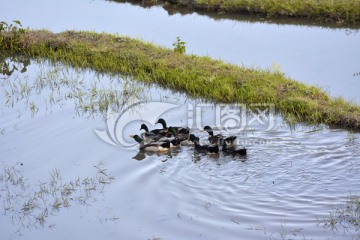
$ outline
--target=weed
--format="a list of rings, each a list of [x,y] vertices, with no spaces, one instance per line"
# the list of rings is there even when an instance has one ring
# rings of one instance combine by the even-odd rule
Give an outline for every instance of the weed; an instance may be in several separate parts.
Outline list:
[[[356,195],[350,195],[345,203],[341,208],[335,209],[330,212],[328,217],[318,223],[325,228],[329,228],[332,230],[338,231],[340,227],[347,231],[347,232],[351,232],[356,233],[358,238],[360,237],[359,231],[360,229],[360,197]]]
[[[27,184],[27,181],[16,166],[4,166],[2,172],[0,172],[0,186],[2,190],[1,198],[4,198],[4,215],[8,215],[18,229],[17,231],[20,235],[23,229],[29,229],[33,228],[44,227],[49,216],[55,216],[61,209],[70,207],[70,203],[78,203],[88,205],[96,200],[94,193],[103,193],[105,185],[112,183],[114,179],[105,167],[104,163],[101,162],[95,166],[96,172],[94,176],[82,179],[78,178],[75,180],[64,182],[60,170],[54,169],[50,174],[50,178],[34,188]],[[54,224],[50,224],[48,228],[54,228]],[[117,217],[111,217],[115,221]]]
[[[173,43],[174,48],[174,52],[179,52],[177,53],[184,54],[186,52],[186,48],[185,44],[187,44],[179,38],[181,37],[178,36],[176,41],[177,42]]]
[[[22,26],[21,22],[17,20],[14,20],[13,23],[8,24],[8,23],[4,21],[0,22],[0,45],[4,45],[5,48],[11,49],[14,51],[20,50],[22,49],[22,45],[18,44],[23,42],[23,35],[26,31]],[[4,34],[5,34],[13,40],[11,41],[4,41]]]

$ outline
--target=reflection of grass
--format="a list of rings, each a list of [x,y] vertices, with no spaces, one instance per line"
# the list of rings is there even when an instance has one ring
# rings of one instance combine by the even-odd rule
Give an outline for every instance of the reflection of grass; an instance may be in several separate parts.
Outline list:
[[[114,179],[108,172],[103,163],[94,166],[96,169],[96,175],[82,179],[78,177],[76,180],[65,182],[62,178],[61,174],[59,170],[53,170],[50,174],[50,178],[44,182],[39,184],[35,189],[26,183],[26,180],[19,170],[14,166],[10,167],[6,166],[0,174],[0,184],[1,188],[5,193],[1,195],[4,205],[4,214],[9,216],[14,225],[17,225],[19,234],[22,229],[44,227],[48,217],[54,215],[63,208],[68,208],[72,204],[76,203],[88,205],[92,202],[96,201],[94,194],[103,192],[105,185],[110,184]],[[49,227],[54,227],[54,225],[49,225]],[[111,218],[115,221],[116,217]]]
[[[348,130],[346,139],[350,145],[354,146],[357,138],[355,134],[354,133],[354,132],[349,131]]]
[[[315,19],[335,21],[339,23],[348,22],[360,22],[360,17],[359,13],[360,9],[360,1],[356,0],[276,0],[225,0],[227,1],[219,0],[205,0],[183,1],[177,0],[176,2],[180,3],[186,6],[194,7],[198,9],[214,10],[218,11],[235,12],[241,12],[261,14],[268,16],[287,17],[303,17]]]
[[[173,3],[174,7],[180,6],[189,7],[189,9],[204,10],[209,13],[217,14],[216,19],[223,17],[225,13],[230,13],[242,15],[245,13],[254,14],[276,18],[291,18],[295,17],[316,20],[320,22],[335,22],[339,25],[346,23],[358,23],[360,19],[359,13],[360,9],[360,2],[357,0],[172,0],[167,2],[164,5],[168,10],[169,2]],[[163,3],[166,0],[151,1],[153,0],[111,0],[117,2],[129,2],[133,4],[144,6],[154,5]],[[185,10],[181,8],[181,12],[185,12]]]
[[[58,105],[62,106],[67,101],[72,100],[75,105],[75,110],[78,115],[86,115],[90,116],[97,113],[106,114],[107,110],[110,108],[116,111],[141,99],[146,100],[143,91],[143,87],[130,81],[125,80],[118,76],[109,76],[109,83],[100,82],[100,78],[95,77],[89,78],[84,77],[84,72],[69,70],[69,68],[61,65],[50,66],[45,69],[40,64],[41,68],[39,74],[34,78],[24,75],[15,75],[10,78],[4,78],[0,84],[5,100],[5,105],[13,107],[18,102],[23,101],[33,116],[42,108],[51,109],[54,105]],[[36,98],[39,95],[45,96],[45,100]]]
[[[328,217],[324,219],[321,223],[323,227],[332,229],[333,230],[339,230],[339,226],[340,227],[349,232],[353,231],[354,229],[357,233],[358,240],[360,237],[360,232],[359,234],[360,226],[360,197],[356,195],[350,195],[347,200],[345,204],[342,208],[335,209],[330,212]]]
[[[154,82],[166,87],[186,92],[192,96],[227,103],[257,104],[261,103],[274,104],[287,120],[294,122],[305,121],[312,123],[323,123],[331,125],[360,129],[360,107],[347,102],[342,98],[332,99],[323,91],[316,87],[305,85],[287,78],[276,67],[272,70],[261,70],[241,67],[210,59],[209,57],[198,57],[194,55],[179,54],[170,50],[125,37],[120,37],[116,35],[69,31],[57,34],[46,31],[28,31],[21,36],[22,42],[15,41],[14,44],[19,44],[17,53],[27,54],[32,57],[39,58],[48,58],[55,61],[60,61],[70,64],[76,68],[91,68],[100,72],[115,73],[122,73],[149,83]],[[4,41],[13,42],[13,36],[9,33],[4,33]],[[103,95],[105,103],[113,96]],[[91,109],[91,105],[87,109]]]
[[[264,226],[261,225],[255,226],[248,225],[245,229],[249,231],[252,231],[263,232],[264,236],[264,238],[260,238],[258,239],[275,240],[306,240],[308,239],[303,232],[305,230],[304,229],[300,227],[296,228],[290,228],[286,226],[286,222],[281,221],[280,225],[280,229],[276,231],[269,231],[269,229]],[[242,223],[238,219],[233,218],[231,221],[239,225]]]

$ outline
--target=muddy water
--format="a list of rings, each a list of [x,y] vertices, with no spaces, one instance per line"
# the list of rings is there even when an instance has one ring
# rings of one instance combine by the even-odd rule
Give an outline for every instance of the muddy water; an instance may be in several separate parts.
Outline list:
[[[359,194],[359,175],[360,167],[359,134],[324,127],[299,126],[291,130],[284,120],[272,113],[271,106],[262,107],[263,116],[258,111],[241,114],[245,106],[216,105],[188,98],[187,96],[151,86],[145,86],[119,76],[100,75],[90,71],[77,71],[61,65],[50,66],[46,63],[38,64],[32,62],[23,74],[16,72],[9,77],[1,75],[0,162],[0,207],[2,215],[0,222],[2,239],[156,239],[289,239],[348,239],[359,237],[353,228],[343,234],[343,227],[337,224],[338,232],[322,226],[333,209],[341,209],[350,194]],[[244,146],[249,150],[246,157],[224,155],[210,156],[196,152],[190,145],[176,148],[165,154],[139,154],[138,150],[119,143],[123,140],[131,145],[133,141],[128,134],[138,134],[141,123],[146,122],[151,129],[159,126],[154,124],[153,115],[164,118],[172,125],[190,125],[194,133],[206,141],[206,134],[198,130],[204,125],[238,127],[227,132],[225,128],[216,132],[236,134],[239,146]],[[104,107],[101,99],[104,94],[115,101],[104,104],[122,115],[115,115]],[[246,128],[241,127],[239,120],[246,123]],[[147,111],[154,112],[150,119]]]
[[[2,0],[0,6],[2,13],[2,20],[9,21],[16,19],[21,20],[24,25],[33,28],[44,28],[57,32],[68,30],[85,30],[115,33],[139,38],[169,47],[175,42],[177,35],[186,42],[187,52],[202,55],[206,55],[240,65],[267,68],[280,66],[282,71],[288,76],[296,80],[309,84],[321,86],[333,96],[341,96],[349,100],[360,103],[358,91],[360,87],[360,67],[358,63],[360,56],[360,35],[357,29],[338,28],[336,25],[314,26],[310,23],[302,21],[297,22],[292,20],[287,24],[285,20],[281,24],[273,23],[262,19],[245,17],[234,20],[229,17],[215,16],[209,17],[193,13],[182,15],[167,11],[161,7],[144,8],[126,3],[119,3],[111,1],[94,1],[82,0],[74,2],[69,0],[48,2],[44,0],[27,1],[23,0],[14,1]]]

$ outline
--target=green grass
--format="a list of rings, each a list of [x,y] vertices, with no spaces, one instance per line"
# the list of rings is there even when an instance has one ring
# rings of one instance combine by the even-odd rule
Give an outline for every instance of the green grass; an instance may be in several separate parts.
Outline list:
[[[156,83],[161,86],[184,92],[193,97],[224,103],[264,104],[275,104],[277,110],[281,112],[285,119],[295,122],[305,122],[313,124],[324,123],[329,125],[360,130],[360,107],[354,104],[349,103],[340,98],[331,99],[322,89],[293,81],[277,70],[263,70],[236,66],[206,57],[182,54],[173,50],[125,37],[103,33],[81,32],[68,31],[57,34],[43,30],[40,31],[27,31],[21,35],[6,31],[2,33],[2,42],[0,50],[9,53],[26,55],[35,59],[44,58],[65,63],[77,68],[90,68],[100,72],[111,73],[120,73],[147,83]]]
[[[198,9],[213,10],[227,12],[239,12],[257,14],[262,14],[267,16],[288,17],[301,17],[324,20],[331,20],[339,23],[360,22],[360,0],[194,0],[190,1],[178,0],[176,2],[180,4]]]

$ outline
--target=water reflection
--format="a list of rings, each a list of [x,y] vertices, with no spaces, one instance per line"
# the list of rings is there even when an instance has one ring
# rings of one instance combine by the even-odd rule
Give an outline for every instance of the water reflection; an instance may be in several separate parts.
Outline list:
[[[27,229],[30,230],[34,228],[44,228],[46,224],[51,230],[56,225],[46,222],[50,216],[55,216],[63,209],[68,209],[72,204],[77,204],[90,206],[92,203],[97,201],[97,195],[103,193],[105,186],[112,183],[114,178],[105,167],[104,163],[102,162],[93,167],[96,169],[95,175],[83,178],[79,178],[69,181],[65,181],[62,176],[61,172],[56,168],[49,173],[51,178],[40,180],[39,184],[35,187],[29,184],[27,179],[24,177],[22,168],[23,164],[19,164],[12,166],[3,166],[0,175],[1,194],[0,197],[3,201],[4,215],[9,217],[16,229],[16,234],[22,235],[23,230]]]
[[[4,75],[9,76],[16,72],[25,73],[27,70],[27,68],[30,64],[30,58],[23,55],[10,56],[6,56],[2,53],[0,53],[0,74]]]
[[[164,162],[171,158],[173,158],[176,154],[177,153],[173,151],[157,152],[153,152],[143,151],[141,150],[132,158],[139,161],[146,159],[145,158],[153,156],[158,157],[165,157],[165,159],[161,161],[163,161]]]
[[[298,26],[320,26],[326,28],[343,28],[345,27],[357,32],[359,28],[358,24],[350,23],[345,24],[341,24],[331,21],[315,21],[312,19],[302,18],[270,17],[259,14],[246,14],[218,12],[195,9],[189,7],[181,6],[177,4],[169,4],[161,2],[142,0],[144,1],[132,0],[106,0],[111,2],[128,3],[132,5],[139,6],[146,8],[149,8],[153,6],[161,6],[168,14],[170,16],[175,14],[188,15],[195,13],[202,16],[206,16],[210,18],[218,21],[225,20],[232,20],[253,23],[261,22],[264,23],[282,24]],[[353,31],[348,30],[349,33]]]
[[[30,59],[23,57],[6,57],[2,62],[5,69],[4,78],[0,85],[6,100],[5,105],[11,107],[21,102],[25,103],[25,109],[31,111],[32,116],[39,112],[39,110],[46,110],[51,111],[54,106],[63,106],[69,102],[73,102],[75,109],[77,115],[91,117],[98,114],[105,117],[107,110],[112,109],[115,111],[119,111],[129,104],[136,100],[144,100],[147,96],[143,94],[143,86],[133,81],[119,75],[112,75],[105,79],[99,74],[90,75],[87,71],[75,71],[68,66],[63,65],[59,63],[52,64],[46,61],[38,63],[34,67],[40,67],[36,76],[30,76],[26,74],[27,69],[31,63]],[[44,102],[44,98],[36,98],[40,95],[46,98]],[[15,74],[19,68],[19,74]],[[9,66],[12,66],[11,71]],[[21,116],[22,112],[18,115]]]

